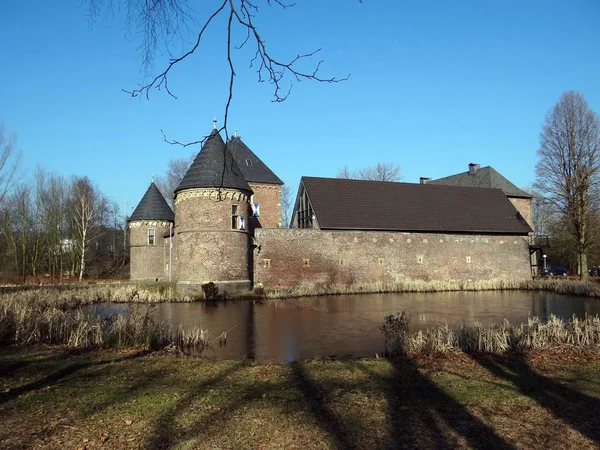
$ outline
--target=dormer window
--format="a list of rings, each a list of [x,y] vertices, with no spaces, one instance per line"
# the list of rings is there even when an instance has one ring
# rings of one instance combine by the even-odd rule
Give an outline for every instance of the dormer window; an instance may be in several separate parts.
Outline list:
[[[148,228],[148,232],[147,239],[148,245],[155,245],[155,229],[153,228]]]
[[[246,165],[250,167],[253,166],[253,163],[251,159],[246,159]]]

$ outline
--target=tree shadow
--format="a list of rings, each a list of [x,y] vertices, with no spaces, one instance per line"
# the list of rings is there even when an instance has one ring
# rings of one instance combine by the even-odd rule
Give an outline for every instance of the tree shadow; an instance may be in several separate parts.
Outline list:
[[[323,429],[334,441],[336,448],[345,449],[355,448],[355,444],[349,440],[350,435],[337,415],[333,414],[327,406],[325,395],[319,386],[313,383],[303,367],[298,361],[290,362],[292,373],[293,381],[303,395],[304,402],[308,410],[315,419],[315,423]]]
[[[198,399],[204,395],[212,388],[222,382],[229,376],[237,371],[247,363],[242,361],[222,371],[210,378],[199,383],[174,405],[157,418],[153,433],[149,438],[146,448],[151,449],[167,449],[172,447],[179,443],[186,435],[192,433],[177,433],[175,426],[177,416],[187,409]],[[201,423],[201,428],[205,425]],[[192,431],[197,431],[197,428]]]
[[[418,447],[455,448],[458,444],[457,439],[463,439],[473,448],[509,449],[516,448],[496,433],[493,428],[474,416],[460,403],[446,393],[432,381],[420,373],[414,361],[408,358],[390,358],[388,360],[392,367],[390,373],[386,375],[376,373],[363,363],[357,362],[358,366],[374,378],[386,395],[388,402],[388,419],[389,441],[387,448]],[[455,435],[447,433],[444,428],[452,430]]]
[[[494,355],[488,354],[470,355],[472,359],[496,376],[511,382],[517,387],[520,392],[533,400],[557,417],[561,419],[587,437],[600,443],[600,400],[576,391],[537,372],[533,369],[522,353],[507,355]]]
[[[43,388],[56,383],[69,376],[75,373],[88,368],[96,366],[102,366],[111,363],[120,362],[135,359],[145,355],[150,351],[141,351],[116,358],[111,358],[98,361],[87,360],[85,361],[78,361],[69,364],[43,377],[4,392],[0,392],[0,406],[25,393]],[[55,363],[60,366],[69,355],[80,355],[86,351],[77,350],[71,353],[66,353],[57,359]],[[18,365],[19,361],[14,361],[13,366]],[[30,365],[24,363],[24,367]]]

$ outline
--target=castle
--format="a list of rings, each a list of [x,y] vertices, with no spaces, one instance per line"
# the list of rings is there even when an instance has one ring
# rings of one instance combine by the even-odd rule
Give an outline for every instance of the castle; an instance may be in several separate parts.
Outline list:
[[[173,212],[155,184],[151,184],[128,221],[130,236],[130,277],[132,281],[172,281],[182,288],[197,289],[205,283],[214,282],[222,292],[249,290],[258,282],[266,287],[314,284],[392,283],[407,279],[438,280],[472,280],[527,279],[537,272],[536,249],[530,245],[531,196],[519,189],[492,168],[470,164],[468,172],[436,180],[422,178],[420,184],[302,177],[289,229],[281,228],[281,181],[237,135],[226,143],[214,128],[176,190]]]

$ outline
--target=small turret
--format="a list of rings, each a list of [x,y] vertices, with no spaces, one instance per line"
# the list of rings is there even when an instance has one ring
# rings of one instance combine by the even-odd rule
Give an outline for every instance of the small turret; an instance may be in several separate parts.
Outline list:
[[[135,281],[161,281],[167,279],[170,270],[168,249],[165,243],[164,235],[168,235],[173,225],[174,215],[155,183],[151,182],[149,187],[129,219],[128,224],[130,236],[130,280]]]

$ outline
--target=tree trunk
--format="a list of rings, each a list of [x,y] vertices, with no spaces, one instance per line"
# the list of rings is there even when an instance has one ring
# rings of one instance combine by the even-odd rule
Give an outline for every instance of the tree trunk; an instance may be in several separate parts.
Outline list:
[[[583,281],[588,281],[588,267],[587,254],[584,250],[582,253],[581,251],[579,255],[580,267],[580,280]]]
[[[83,230],[82,236],[81,255],[80,268],[79,281],[81,284],[85,266],[85,252],[86,244],[85,246],[86,238],[86,230]]]

